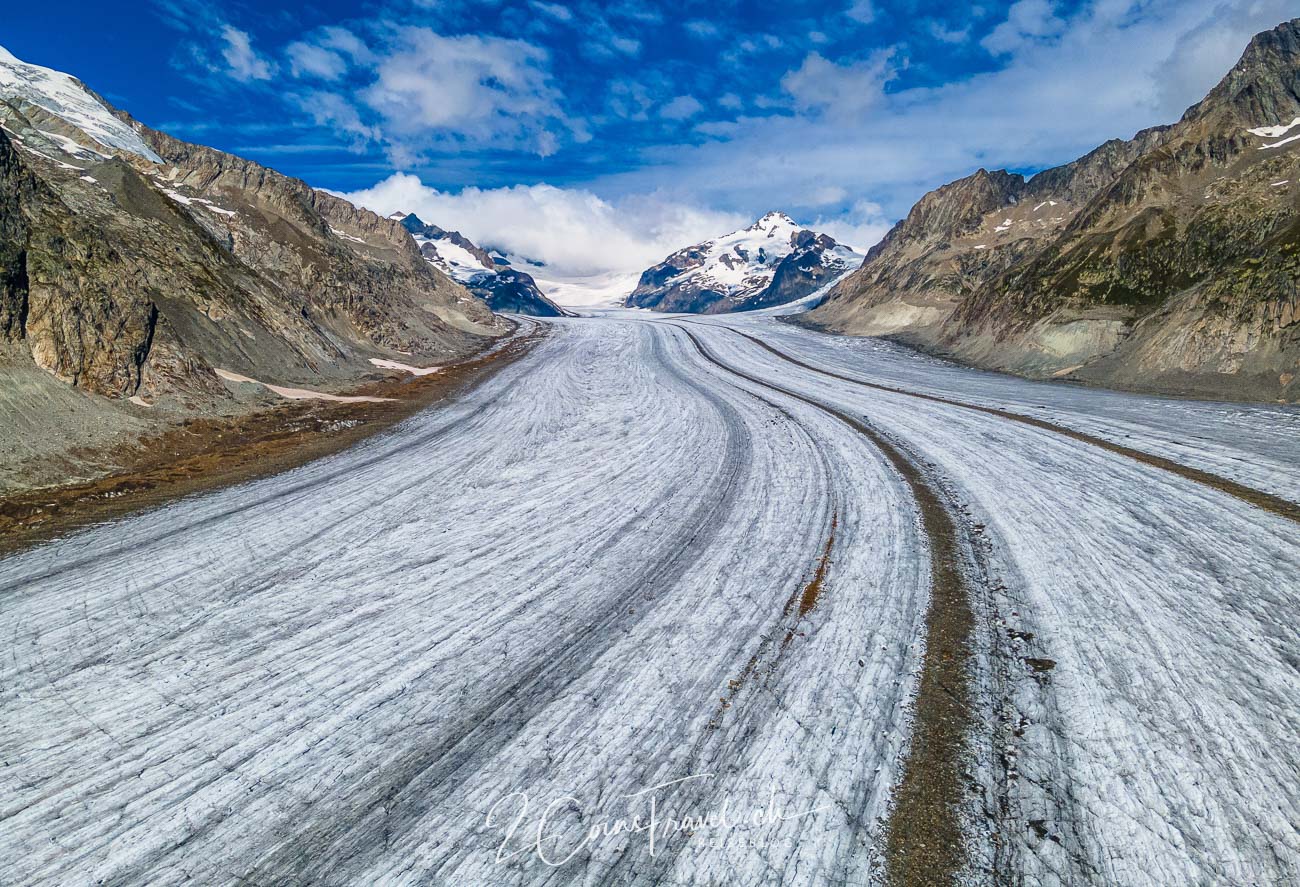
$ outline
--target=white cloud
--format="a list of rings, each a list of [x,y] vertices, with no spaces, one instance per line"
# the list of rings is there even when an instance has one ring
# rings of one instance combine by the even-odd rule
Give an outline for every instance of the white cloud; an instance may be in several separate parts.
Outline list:
[[[314,77],[329,81],[337,80],[347,71],[350,65],[371,66],[377,61],[375,55],[363,41],[347,28],[336,26],[328,26],[319,29],[303,39],[290,43],[285,50],[290,62],[291,71],[294,77]]]
[[[352,138],[353,147],[359,149],[370,141],[379,139],[381,135],[378,129],[365,123],[354,105],[342,96],[336,93],[318,90],[313,90],[293,96],[295,103],[310,115],[314,123],[348,135]]]
[[[701,112],[704,106],[695,98],[689,95],[680,95],[667,102],[660,110],[660,116],[666,119],[675,120],[685,120]]]
[[[493,189],[467,188],[455,194],[424,186],[416,176],[397,173],[367,189],[342,195],[351,201],[385,215],[398,211],[414,212],[424,220],[449,229],[458,230],[477,243],[505,250],[508,254],[545,262],[545,269],[527,269],[537,277],[557,281],[634,279],[636,274],[685,245],[722,234],[751,223],[752,219],[733,213],[705,210],[653,194],[631,196],[611,202],[587,190],[558,188],[546,184]]]
[[[340,78],[347,70],[347,63],[338,53],[320,46],[296,40],[285,48],[290,61],[291,72],[294,77],[310,76],[331,81]]]
[[[754,210],[769,205],[795,208],[809,205],[819,189],[837,185],[856,198],[879,202],[888,218],[900,218],[925,191],[983,168],[1032,169],[1066,163],[1111,138],[1128,138],[1141,128],[1178,119],[1187,105],[1203,96],[1228,70],[1252,35],[1294,15],[1293,0],[1246,0],[1220,6],[1221,0],[1157,0],[1136,6],[1129,0],[1096,0],[1068,18],[1055,39],[1026,41],[1000,59],[998,68],[961,82],[880,93],[879,85],[889,72],[854,71],[820,58],[805,61],[784,81],[801,113],[735,120],[694,130],[711,138],[702,143],[658,147],[646,151],[642,169],[605,176],[589,184],[601,194],[617,195],[653,189],[708,204]],[[838,114],[830,112],[836,97],[845,98]]]
[[[813,229],[827,234],[839,242],[849,246],[860,252],[864,252],[881,240],[892,226],[892,222],[885,214],[880,205],[869,201],[858,201],[844,213],[828,217],[819,217],[810,225]]]
[[[854,0],[845,13],[849,18],[861,24],[869,24],[875,20],[876,15],[876,11],[872,0]]]
[[[648,119],[648,111],[655,103],[646,84],[629,78],[620,78],[610,82],[607,103],[609,112],[619,118],[642,121]]]
[[[415,154],[424,142],[446,136],[471,139],[481,143],[503,143],[529,148],[544,155],[556,147],[556,129],[572,131],[559,105],[560,94],[551,82],[546,51],[520,40],[470,35],[447,37],[426,28],[403,28],[397,32],[394,44],[374,63],[374,82],[360,92],[360,101],[379,116],[384,138]]]
[[[639,54],[641,47],[640,41],[635,39],[616,35],[610,38],[610,45],[621,53],[628,55],[635,55]]]
[[[857,247],[866,246],[925,191],[982,166],[1024,169],[1064,163],[1105,140],[1176,118],[1222,76],[1254,33],[1294,15],[1294,0],[1085,0],[1081,6],[1017,0],[982,42],[994,69],[960,82],[898,90],[891,81],[907,57],[884,50],[856,62],[813,51],[781,78],[782,93],[763,83],[747,93],[721,78],[691,86],[716,111],[779,109],[776,115],[711,120],[683,82],[656,75],[654,65],[627,65],[628,76],[610,81],[605,107],[592,110],[592,127],[618,120],[647,121],[656,113],[691,121],[692,141],[637,147],[628,172],[603,176],[578,189],[521,188],[427,194],[432,220],[547,261],[565,273],[618,274],[650,264],[677,247],[751,221],[742,217],[776,207],[818,218],[816,226]],[[584,122],[569,116],[545,52],[525,40],[478,36],[445,37],[426,28],[367,27],[369,45],[343,27],[313,30],[279,56],[285,68],[313,82],[288,95],[318,123],[343,131],[357,142],[383,142],[397,167],[431,150],[462,144],[549,152],[590,137]],[[259,55],[243,31],[216,23],[203,26],[203,67],[259,83],[275,75],[275,65]],[[609,21],[629,29],[629,18],[607,8],[592,20],[575,15],[584,53],[619,59],[642,49],[635,37],[616,34]],[[747,72],[772,60],[775,35],[750,34],[719,47],[721,62]],[[917,32],[951,44],[971,40],[964,20],[916,21]],[[666,207],[707,224],[670,226]],[[875,15],[874,6],[856,3],[847,10],[859,23]],[[709,31],[686,22],[677,38]],[[341,82],[368,84],[355,93],[338,87]],[[657,209],[636,208],[646,192]],[[727,212],[704,212],[699,205],[725,207]],[[840,15],[837,34],[851,24]]]
[[[959,29],[948,26],[937,20],[931,19],[926,22],[926,29],[931,36],[940,42],[951,44],[959,44],[964,43],[970,38],[970,26]]]
[[[375,55],[365,43],[351,31],[346,28],[338,26],[327,26],[320,29],[318,42],[322,47],[340,52],[349,57],[353,63],[361,65],[372,65],[375,60]]]
[[[1213,15],[1179,36],[1170,55],[1155,69],[1159,105],[1169,113],[1181,111],[1204,97],[1206,84],[1215,82],[1235,64],[1248,41],[1265,26],[1261,22],[1279,23],[1297,14],[1294,2],[1287,0],[1257,0],[1249,4],[1225,5],[1218,8]]]
[[[568,7],[562,4],[556,3],[541,2],[541,0],[530,0],[529,6],[535,10],[543,14],[551,17],[559,21],[566,22],[573,20],[573,13]]]
[[[877,51],[868,60],[842,65],[829,61],[817,52],[809,53],[799,68],[787,73],[781,80],[781,87],[794,98],[795,106],[800,110],[827,113],[837,118],[859,115],[877,103],[883,93],[884,84],[893,77],[894,72],[890,64],[892,50]]]
[[[587,38],[581,47],[584,54],[596,60],[608,60],[623,56],[636,57],[641,51],[642,46],[640,40],[615,32],[608,21],[598,15],[584,18],[581,23]]]
[[[696,19],[685,22],[684,27],[689,34],[695,37],[703,39],[710,39],[718,37],[720,33],[719,27],[715,24],[708,21]]]
[[[809,193],[806,204],[810,206],[822,206],[841,203],[849,197],[849,192],[844,187],[835,185],[817,187]]]
[[[245,83],[258,80],[269,80],[273,75],[273,68],[270,62],[253,49],[249,35],[245,32],[227,24],[222,26],[221,33],[223,43],[221,54],[227,66],[226,73],[234,79]]]
[[[1050,0],[1018,0],[1008,10],[1007,19],[999,25],[981,41],[981,45],[990,52],[996,54],[1011,53],[1035,41],[1054,37],[1060,34],[1065,27],[1065,22],[1056,15]]]
[[[397,27],[390,24],[375,29],[372,46],[345,27],[323,27],[284,47],[292,76],[331,83],[360,82],[362,86],[285,92],[286,99],[307,112],[316,124],[331,126],[353,138],[354,147],[369,141],[383,144],[394,166],[409,165],[436,148],[468,144],[523,150],[547,156],[558,150],[562,142],[584,142],[592,138],[584,120],[569,118],[561,106],[562,96],[551,75],[549,53],[537,46],[519,39],[473,35],[445,36],[425,27]],[[269,69],[259,68],[244,33],[228,28],[233,33],[230,53],[244,77],[269,75]]]

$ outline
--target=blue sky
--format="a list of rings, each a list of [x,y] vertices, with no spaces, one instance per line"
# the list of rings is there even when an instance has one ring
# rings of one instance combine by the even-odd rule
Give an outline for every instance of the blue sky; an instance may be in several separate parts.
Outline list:
[[[61,3],[53,14],[30,2],[6,11],[0,43],[24,60],[70,72],[145,122],[185,139],[232,151],[383,209],[402,206],[517,252],[529,252],[577,273],[623,268],[778,207],[861,248],[880,236],[924,191],[983,166],[1030,171],[1067,161],[1109,137],[1129,137],[1140,127],[1173,120],[1226,72],[1252,34],[1300,12],[1300,4],[1275,0],[1002,0],[966,6],[924,0],[754,3],[574,3],[438,0],[295,3],[159,0],[143,3]]]
[[[877,53],[892,53],[890,90],[940,84],[996,67],[997,59],[978,44],[1005,19],[1005,4],[952,20],[944,3],[909,3],[895,9],[880,3],[643,3],[458,2],[259,4],[166,2],[60,5],[58,24],[30,3],[6,16],[3,39],[19,58],[74,73],[145,121],[185,137],[250,156],[326,187],[348,190],[373,183],[375,172],[400,167],[439,187],[581,182],[638,168],[650,148],[709,142],[721,134],[711,126],[799,113],[799,98],[783,89],[781,80],[813,54],[837,64],[881,68]],[[475,58],[438,64],[433,57],[461,53]],[[472,89],[457,90],[460,80],[475,81]]]

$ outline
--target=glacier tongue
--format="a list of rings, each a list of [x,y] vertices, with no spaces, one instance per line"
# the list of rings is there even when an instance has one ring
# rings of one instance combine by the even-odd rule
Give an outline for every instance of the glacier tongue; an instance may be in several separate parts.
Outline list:
[[[47,68],[22,62],[0,46],[0,98],[24,100],[53,114],[79,129],[96,142],[106,147],[130,152],[157,163],[163,162],[129,125],[116,117],[109,108],[79,81],[69,75]]]

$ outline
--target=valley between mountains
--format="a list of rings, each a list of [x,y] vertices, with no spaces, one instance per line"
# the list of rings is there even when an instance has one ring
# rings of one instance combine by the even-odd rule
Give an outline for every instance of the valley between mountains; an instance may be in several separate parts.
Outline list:
[[[0,881],[6,884],[503,885],[1076,885],[1300,885],[1300,295],[1300,18],[1260,33],[1216,87],[1181,117],[1032,176],[984,169],[928,193],[865,253],[776,209],[634,269],[552,265],[417,206],[372,206],[142,124],[73,77],[0,51],[0,701]]]
[[[1019,380],[956,368],[879,341],[832,338],[757,316],[720,319],[610,312],[547,322],[540,344],[461,397],[346,451],[292,471],[108,524],[1,561],[4,730],[0,864],[17,883],[607,883],[862,884],[892,870],[903,883],[1281,884],[1300,876],[1293,626],[1300,561],[1295,518],[1096,443],[1114,442],[1295,504],[1300,417],[1284,408],[1175,402]],[[592,824],[647,811],[629,796],[656,786],[660,817],[775,808],[791,818],[663,835],[652,853],[643,833],[584,838]],[[960,586],[970,617],[946,628],[931,606],[940,570]]]

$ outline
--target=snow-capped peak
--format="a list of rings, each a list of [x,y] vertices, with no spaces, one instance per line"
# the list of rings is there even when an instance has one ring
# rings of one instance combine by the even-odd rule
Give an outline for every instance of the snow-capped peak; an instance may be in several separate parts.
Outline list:
[[[780,211],[770,211],[757,220],[748,230],[757,230],[768,232],[784,229],[798,230],[800,226],[789,216],[785,213]]]
[[[820,288],[827,279],[837,277],[859,266],[864,256],[824,235],[804,228],[783,212],[772,210],[744,229],[678,251],[643,274],[637,288],[628,299],[629,305],[677,310],[746,310],[800,298]]]
[[[102,146],[127,151],[157,163],[163,162],[129,125],[115,116],[108,107],[71,75],[23,62],[0,46],[0,99],[26,101],[62,119]]]

